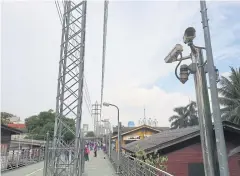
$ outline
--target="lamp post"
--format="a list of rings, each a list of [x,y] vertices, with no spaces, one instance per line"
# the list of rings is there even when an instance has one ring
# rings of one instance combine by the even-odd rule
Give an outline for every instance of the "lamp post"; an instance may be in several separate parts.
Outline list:
[[[111,106],[115,107],[117,110],[117,114],[118,128],[118,149],[117,156],[118,162],[117,173],[119,173],[120,163],[120,129],[119,114],[119,109],[117,105],[116,107],[116,105],[104,102],[103,105],[104,106],[108,107]]]

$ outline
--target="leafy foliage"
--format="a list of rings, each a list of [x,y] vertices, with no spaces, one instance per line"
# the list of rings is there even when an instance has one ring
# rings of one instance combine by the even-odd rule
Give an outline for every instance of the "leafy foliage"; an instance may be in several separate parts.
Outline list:
[[[147,154],[146,154],[144,150],[140,149],[140,148],[141,147],[137,146],[136,145],[137,151],[135,154],[137,159],[138,159],[145,162],[150,165],[151,165],[162,170],[166,170],[167,168],[166,161],[167,163],[168,159],[167,156],[159,156],[161,155],[157,153]]]
[[[84,136],[87,137],[95,137],[95,135],[93,131],[91,131],[87,132],[88,133]]]
[[[52,138],[54,134],[55,115],[55,114],[52,109],[48,111],[41,112],[37,115],[35,115],[25,119],[26,129],[27,127],[28,133],[29,133],[28,138],[30,138],[38,140],[44,140],[46,136],[46,133],[49,132],[49,137]],[[65,117],[64,119],[63,117],[63,121],[68,124],[73,131],[75,131],[75,123],[73,119],[70,119]],[[65,134],[64,135],[64,139],[66,142],[70,141],[74,139],[74,135],[69,131]]]
[[[174,108],[174,112],[178,113],[177,114],[170,117],[169,120],[171,123],[171,128],[174,129],[181,128],[185,128],[189,126],[194,126],[199,124],[198,117],[197,118],[196,102],[192,101],[188,104],[188,105],[184,107],[180,107]]]
[[[1,124],[5,124],[6,125],[10,123],[10,118],[14,116],[15,115],[5,112],[1,112]]]
[[[236,124],[240,125],[240,67],[235,69],[231,67],[231,73],[229,77],[229,78],[222,76],[220,80],[220,83],[221,87],[217,90],[219,90],[220,98],[219,96],[220,105],[224,106],[221,108],[222,116],[223,119],[226,120],[230,121]]]

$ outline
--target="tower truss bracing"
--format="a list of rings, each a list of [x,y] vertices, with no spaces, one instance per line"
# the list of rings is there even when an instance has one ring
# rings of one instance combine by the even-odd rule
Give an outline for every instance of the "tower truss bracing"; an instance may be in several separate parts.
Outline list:
[[[62,15],[62,33],[61,44],[58,81],[56,103],[56,111],[54,133],[52,145],[47,148],[47,154],[45,158],[44,176],[78,176],[82,175],[82,158],[80,149],[82,149],[81,123],[82,119],[82,110],[83,88],[84,62],[85,40],[86,9],[87,1],[82,1],[77,4],[70,1],[64,1],[64,11]],[[66,140],[66,136],[74,136],[74,140],[70,141]],[[65,117],[73,119],[73,121],[67,120]]]

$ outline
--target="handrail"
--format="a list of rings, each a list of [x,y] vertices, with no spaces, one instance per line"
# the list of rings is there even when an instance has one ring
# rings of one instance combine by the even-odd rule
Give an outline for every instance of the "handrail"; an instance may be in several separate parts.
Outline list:
[[[137,176],[135,175],[141,176],[145,175],[158,176],[173,176],[173,175],[151,165],[145,162],[131,156],[127,154],[121,153],[120,158],[120,171],[123,176]],[[110,159],[111,160],[113,165],[116,167],[118,163],[117,157],[117,154],[115,150],[111,150],[111,154]]]
[[[144,165],[146,165],[151,168],[163,173],[164,174],[168,176],[174,176],[170,174],[165,171],[164,171],[149,164],[145,162],[131,156],[126,154],[122,154],[123,156],[133,159],[133,160],[143,164]]]

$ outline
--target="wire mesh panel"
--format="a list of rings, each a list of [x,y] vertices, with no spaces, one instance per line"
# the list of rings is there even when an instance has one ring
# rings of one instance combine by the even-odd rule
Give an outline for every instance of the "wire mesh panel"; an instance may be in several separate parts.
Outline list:
[[[117,153],[114,149],[113,151],[112,149],[110,159],[115,169],[117,168],[118,161],[117,158]]]
[[[77,4],[71,1],[64,1],[64,12],[62,18],[62,33],[59,69],[56,103],[56,112],[53,143],[48,147],[47,154],[47,158],[44,171],[45,175],[50,176],[78,176],[82,174],[81,167],[82,169],[81,158],[81,153],[80,149],[84,147],[81,144],[81,125],[82,107],[83,85],[84,61],[85,39],[86,8],[86,1],[82,1]],[[74,136],[74,140],[66,142],[65,137],[69,135],[69,133]],[[65,117],[67,117],[74,120],[75,124],[74,124]]]

